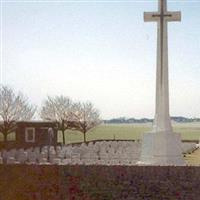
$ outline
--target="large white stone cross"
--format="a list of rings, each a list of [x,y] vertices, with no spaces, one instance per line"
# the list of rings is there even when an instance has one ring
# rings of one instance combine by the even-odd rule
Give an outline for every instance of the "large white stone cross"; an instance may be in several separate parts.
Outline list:
[[[169,112],[169,97],[168,74],[168,41],[167,22],[174,21],[180,21],[181,19],[181,12],[171,12],[167,11],[167,0],[159,0],[158,12],[145,12],[144,15],[144,21],[147,22],[157,22],[158,26],[157,27],[157,63],[156,86],[156,106],[154,123],[153,130],[155,132],[163,132],[167,133],[172,131],[172,129]]]
[[[186,165],[182,155],[181,143],[181,139],[180,134],[173,132],[169,113],[169,97],[168,74],[168,46],[167,27],[167,23],[171,21],[181,21],[181,12],[171,12],[167,11],[167,0],[159,0],[159,8],[158,12],[152,12],[144,13],[144,20],[148,22],[157,22],[158,27],[157,28],[157,62],[156,85],[156,106],[154,124],[152,132],[144,133],[143,136],[141,155],[139,162],[138,160],[138,165],[159,165],[163,166],[174,165]]]

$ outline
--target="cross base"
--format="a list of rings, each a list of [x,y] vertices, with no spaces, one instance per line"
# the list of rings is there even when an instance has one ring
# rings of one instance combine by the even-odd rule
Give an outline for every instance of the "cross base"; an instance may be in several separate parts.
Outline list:
[[[171,132],[151,132],[149,133],[144,133],[143,135],[142,148],[140,160],[137,164],[140,165],[171,166],[185,166],[186,164],[183,158],[181,144],[181,139],[180,134]]]

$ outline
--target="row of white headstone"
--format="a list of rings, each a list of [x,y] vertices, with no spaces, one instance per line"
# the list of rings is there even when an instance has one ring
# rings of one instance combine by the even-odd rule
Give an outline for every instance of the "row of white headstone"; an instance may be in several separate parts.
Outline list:
[[[95,142],[97,143],[90,142],[88,145],[84,143],[80,145],[75,145],[57,146],[55,149],[52,145],[51,147],[45,146],[40,149],[39,147],[31,148],[25,150],[23,149],[12,149],[8,151],[4,150],[0,152],[0,163],[11,164],[71,164],[86,164],[84,165],[97,164],[109,165],[116,164],[114,165],[121,164],[135,164],[139,156],[140,143],[136,142],[114,141],[115,142],[109,141],[111,142],[102,141],[104,142]]]
[[[135,165],[139,158],[141,150],[141,142],[125,141],[103,141],[101,142],[94,142],[96,143],[91,142],[87,144],[83,143],[81,145],[77,145],[55,146],[57,147],[51,146],[45,146],[40,149],[39,147],[31,148],[25,150],[23,149],[12,149],[8,151],[4,150],[0,151],[0,163],[11,164],[55,164],[66,165],[70,164],[87,165]],[[197,147],[195,143],[183,143],[182,149],[184,154],[190,152],[188,151],[192,151]]]

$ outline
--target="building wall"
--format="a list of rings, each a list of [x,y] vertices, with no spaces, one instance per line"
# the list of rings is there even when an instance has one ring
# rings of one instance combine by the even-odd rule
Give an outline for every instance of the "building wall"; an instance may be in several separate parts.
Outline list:
[[[31,146],[35,146],[48,145],[49,143],[48,132],[47,134],[48,130],[49,127],[53,127],[54,131],[54,138],[52,144],[57,144],[57,131],[55,128],[55,124],[49,123],[43,123],[29,122],[31,123],[24,122],[26,123],[20,122],[22,123],[18,123],[16,131],[16,143],[18,147],[22,147],[23,148]],[[30,142],[27,143],[25,140],[25,132],[26,128],[30,128],[31,127],[35,128],[35,141],[34,143]]]

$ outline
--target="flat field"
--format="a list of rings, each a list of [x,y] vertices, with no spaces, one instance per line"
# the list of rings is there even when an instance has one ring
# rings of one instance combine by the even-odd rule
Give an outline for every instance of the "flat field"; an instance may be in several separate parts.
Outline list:
[[[152,128],[152,124],[150,123],[144,123],[142,124],[103,124],[88,132],[86,137],[88,142],[90,140],[112,139],[133,140],[137,139],[141,139],[142,133],[150,131]],[[187,140],[199,140],[200,138],[200,123],[173,123],[174,132],[180,133],[182,137],[182,139]],[[79,132],[75,131],[66,131],[65,135],[66,143],[82,142],[83,140],[83,134]],[[58,140],[60,142],[62,142],[62,135],[59,131]]]
[[[150,123],[144,123],[140,124],[103,124],[88,132],[86,136],[87,140],[87,141],[92,140],[113,139],[130,140],[134,140],[141,139],[142,133],[150,131],[152,128],[152,124]],[[173,127],[175,132],[181,133],[182,137],[182,139],[187,140],[199,140],[200,138],[200,123],[173,123]],[[79,132],[75,131],[71,131],[67,130],[65,134],[66,143],[71,143],[82,142],[83,140],[83,134]],[[15,140],[15,134],[11,134],[8,136],[8,140]],[[58,134],[58,142],[62,142],[62,135],[60,131]],[[3,136],[0,132],[0,141],[3,141]]]

